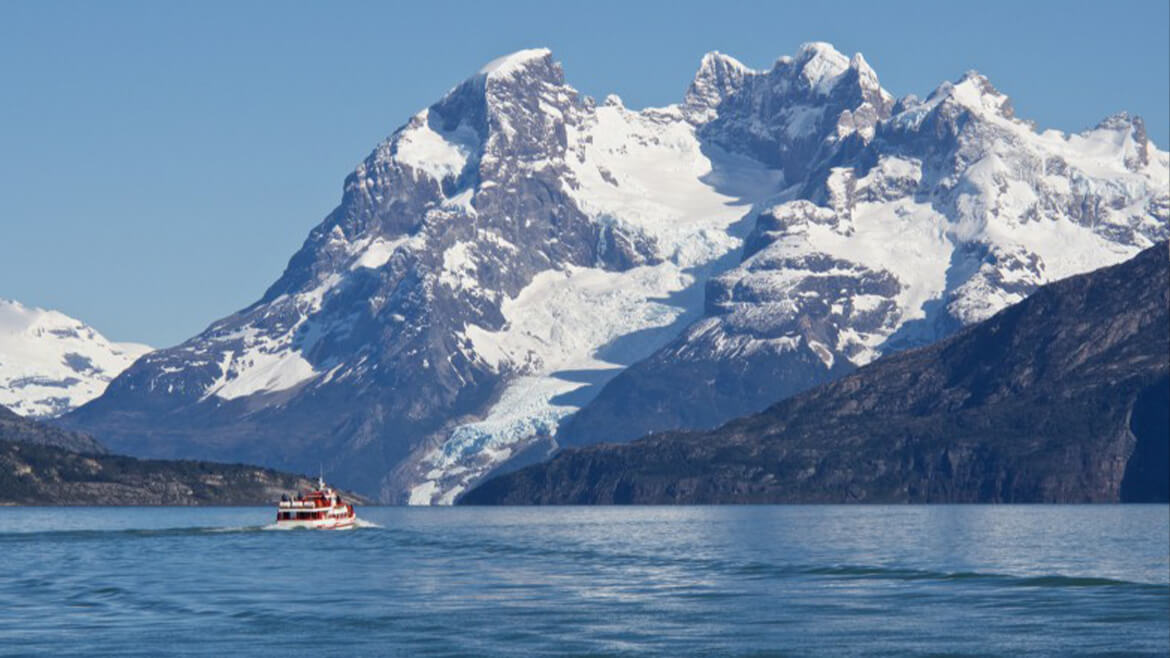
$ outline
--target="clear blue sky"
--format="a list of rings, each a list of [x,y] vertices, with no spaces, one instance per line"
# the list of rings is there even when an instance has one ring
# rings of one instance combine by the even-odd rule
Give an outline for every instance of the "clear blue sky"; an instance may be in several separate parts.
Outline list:
[[[1080,131],[1119,109],[1143,115],[1157,144],[1165,149],[1170,131],[1170,4],[1164,0],[1096,2],[833,2],[523,2],[44,2],[0,0],[0,296],[73,314],[113,338],[167,346],[197,333],[213,320],[252,303],[276,277],[308,232],[339,201],[342,179],[378,141],[488,60],[517,49],[546,45],[563,64],[569,82],[589,95],[619,94],[630,108],[679,101],[703,53],[718,49],[762,69],[806,40],[829,40],[845,53],[862,52],[892,93],[925,95],[939,83],[976,68],[1012,97],[1018,114],[1046,127]]]

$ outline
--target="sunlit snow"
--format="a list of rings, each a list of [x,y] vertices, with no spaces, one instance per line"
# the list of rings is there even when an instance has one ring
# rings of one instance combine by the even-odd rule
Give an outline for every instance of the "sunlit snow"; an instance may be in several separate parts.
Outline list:
[[[662,261],[621,272],[572,267],[540,273],[515,299],[505,300],[502,310],[509,323],[502,332],[490,332],[473,325],[464,329],[478,356],[493,367],[522,373],[510,382],[482,420],[455,427],[446,441],[423,459],[421,467],[440,474],[411,488],[410,504],[450,504],[456,494],[537,438],[554,436],[561,421],[579,408],[586,398],[578,396],[570,403],[562,397],[588,386],[598,387],[631,361],[647,356],[674,336],[669,332],[646,332],[642,339],[628,338],[650,329],[669,327],[682,318],[697,318],[702,302],[701,290],[679,295],[697,280],[692,268],[703,268],[739,248],[749,224],[735,225],[753,213],[753,205],[779,191],[783,176],[749,159],[701,148],[691,125],[681,121],[677,107],[633,112],[613,98],[569,130],[568,145],[574,155],[566,159],[574,179],[566,190],[582,210],[601,223],[615,223],[653,239]],[[444,252],[443,282],[465,288],[474,285],[474,269],[465,246],[458,244]],[[599,352],[622,341],[616,361],[607,361]]]
[[[465,166],[468,159],[478,146],[478,136],[474,129],[462,124],[452,131],[447,133],[436,132],[429,124],[429,110],[425,110],[416,116],[411,126],[402,132],[396,142],[396,160],[425,172],[431,177],[438,180],[459,174]]]
[[[25,306],[18,302],[0,299],[0,404],[21,415],[43,417],[60,415],[100,395],[111,380],[151,348],[141,344],[111,342],[92,328],[60,312]]]

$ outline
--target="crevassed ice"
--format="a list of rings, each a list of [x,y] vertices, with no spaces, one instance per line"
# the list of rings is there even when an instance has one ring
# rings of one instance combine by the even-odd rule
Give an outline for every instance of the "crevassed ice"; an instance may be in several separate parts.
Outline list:
[[[473,325],[464,329],[477,357],[493,367],[510,367],[524,374],[509,383],[498,400],[480,421],[455,427],[444,443],[423,458],[421,465],[427,476],[409,492],[410,504],[450,504],[458,493],[537,438],[554,436],[560,421],[578,409],[583,397],[571,404],[558,397],[580,390],[586,372],[595,390],[624,365],[602,358],[601,349],[624,336],[644,334],[622,345],[623,364],[645,357],[674,337],[671,332],[640,332],[670,326],[681,319],[698,317],[702,303],[702,291],[680,294],[696,281],[692,268],[703,268],[740,247],[747,224],[735,226],[754,212],[754,204],[778,191],[782,175],[746,158],[702,150],[694,132],[673,107],[633,113],[614,102],[569,128],[568,143],[572,156],[565,158],[577,185],[564,189],[588,216],[652,238],[664,262],[617,272],[572,267],[540,273],[516,298],[504,301],[505,330],[493,333]],[[450,249],[444,255],[444,275],[465,286],[466,260]]]

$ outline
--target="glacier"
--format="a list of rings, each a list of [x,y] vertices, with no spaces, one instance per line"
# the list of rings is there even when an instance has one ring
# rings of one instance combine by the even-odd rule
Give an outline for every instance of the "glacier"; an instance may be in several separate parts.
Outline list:
[[[1120,114],[1079,135],[1042,131],[1014,116],[1009,99],[976,72],[943,84],[924,100],[890,94],[866,60],[816,41],[758,71],[722,53],[707,53],[679,104],[631,110],[615,95],[596,101],[571,87],[548,49],[528,49],[488,63],[385,139],[344,180],[341,203],[307,238],[276,282],[255,302],[180,345],[150,353],[116,378],[101,396],[64,417],[63,424],[93,432],[114,449],[141,455],[248,461],[314,473],[321,462],[336,482],[396,503],[448,504],[488,474],[542,458],[566,444],[629,439],[654,430],[709,427],[841,374],[890,351],[926,344],[987,316],[1049,281],[1119,261],[1167,235],[1170,188],[1167,154],[1150,143],[1138,118]]]

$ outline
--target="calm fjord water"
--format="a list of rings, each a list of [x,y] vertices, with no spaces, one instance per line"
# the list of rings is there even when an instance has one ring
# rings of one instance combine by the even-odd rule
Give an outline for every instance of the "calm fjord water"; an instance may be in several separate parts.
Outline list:
[[[385,655],[652,654],[666,655],[951,654],[991,655],[1105,653],[1165,655],[1170,649],[1170,507],[1146,506],[723,507],[359,509],[359,516],[382,526],[346,532],[265,531],[273,512],[262,508],[0,509],[0,655]]]

